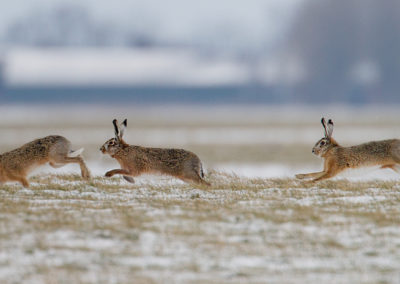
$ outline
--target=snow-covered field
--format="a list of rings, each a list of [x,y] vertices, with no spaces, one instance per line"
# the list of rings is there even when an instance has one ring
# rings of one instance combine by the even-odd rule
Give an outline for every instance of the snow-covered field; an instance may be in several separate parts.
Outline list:
[[[213,172],[209,178],[213,184],[212,188],[199,188],[166,178],[140,178],[136,185],[129,185],[117,178],[109,180],[98,178],[88,184],[81,182],[77,176],[41,176],[34,179],[31,189],[22,189],[17,186],[8,186],[0,188],[1,202],[0,282],[5,283],[320,283],[398,283],[400,259],[400,186],[398,182],[384,182],[350,183],[346,181],[329,182],[312,186],[288,179],[250,179]]]
[[[315,110],[295,111],[291,108],[276,110],[265,108],[246,109],[225,108],[165,109],[115,107],[77,107],[53,108],[10,106],[1,108],[2,113],[0,150],[6,151],[35,138],[51,134],[66,135],[76,148],[85,146],[85,157],[94,177],[89,183],[79,178],[79,166],[73,165],[55,170],[47,166],[36,171],[30,179],[32,188],[24,189],[18,184],[7,184],[0,187],[0,283],[322,283],[400,283],[400,186],[398,176],[389,170],[366,169],[317,184],[304,183],[293,179],[295,173],[320,170],[321,161],[311,155],[311,146],[323,135],[319,121],[321,113]],[[111,119],[128,117],[127,142],[144,145],[185,148],[198,153],[208,169],[207,178],[213,185],[209,188],[192,185],[164,176],[142,176],[132,185],[117,177],[108,179],[102,177],[105,171],[119,165],[110,158],[102,156],[98,150],[102,143],[113,135]],[[400,136],[400,114],[390,110],[331,110],[325,110],[336,122],[334,136],[345,145],[366,141]]]

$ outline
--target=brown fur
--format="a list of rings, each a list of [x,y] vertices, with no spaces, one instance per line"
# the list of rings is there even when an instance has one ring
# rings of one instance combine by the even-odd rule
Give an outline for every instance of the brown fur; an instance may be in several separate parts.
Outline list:
[[[4,153],[0,157],[0,181],[1,183],[9,181],[18,181],[25,187],[30,187],[26,177],[31,171],[40,166],[49,162],[52,167],[59,167],[69,163],[76,163],[80,164],[82,177],[86,179],[90,179],[90,173],[81,157],[70,157],[71,147],[70,143],[65,137],[53,135],[34,140],[14,150]]]
[[[390,168],[400,174],[400,140],[394,139],[379,141],[374,141],[350,147],[342,147],[331,137],[333,129],[333,125],[332,121],[328,122],[332,125],[327,126],[323,118],[322,123],[325,129],[325,137],[319,140],[315,145],[312,152],[324,159],[324,168],[322,172],[303,174],[296,175],[296,178],[302,179],[311,178],[313,182],[330,178],[335,176],[344,170],[352,168],[352,169],[369,166],[381,166],[381,168]],[[326,131],[329,126],[330,131]]]
[[[116,137],[107,141],[100,149],[104,154],[108,154],[119,162],[121,169],[115,169],[107,172],[105,176],[110,177],[116,174],[122,174],[127,181],[134,182],[133,177],[146,173],[152,174],[156,173],[169,175],[180,179],[186,182],[192,182],[206,185],[210,185],[204,178],[201,161],[194,153],[181,149],[154,148],[128,145],[122,138],[123,131],[116,127]],[[126,127],[126,121],[123,122],[122,127]],[[116,119],[114,122],[114,126],[116,126]]]

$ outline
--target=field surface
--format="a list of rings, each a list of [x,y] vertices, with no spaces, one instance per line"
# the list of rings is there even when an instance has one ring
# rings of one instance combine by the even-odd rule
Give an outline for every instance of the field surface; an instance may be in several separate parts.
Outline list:
[[[276,111],[260,109],[252,110],[210,110],[177,111],[148,109],[135,111],[119,108],[85,111],[79,116],[70,108],[54,110],[54,119],[47,119],[41,108],[11,107],[4,109],[0,129],[4,136],[0,144],[1,152],[15,148],[32,139],[51,134],[65,135],[76,148],[85,147],[84,156],[94,177],[89,183],[81,180],[78,166],[74,165],[55,170],[46,166],[34,172],[30,178],[31,188],[22,188],[19,184],[11,183],[0,186],[0,283],[400,283],[400,179],[389,170],[354,173],[316,184],[295,180],[294,173],[319,170],[321,161],[311,155],[311,147],[322,135],[319,113],[308,110],[296,115],[291,109]],[[104,171],[119,166],[112,159],[101,155],[98,150],[102,143],[113,136],[111,121],[114,117],[128,117],[127,142],[142,145],[185,148],[196,152],[204,162],[211,187],[194,186],[166,176],[144,176],[137,178],[134,185],[119,177],[103,178]],[[330,110],[330,114],[339,116],[334,133],[339,141],[348,144],[400,136],[400,114],[388,111],[351,112]],[[237,116],[247,113],[246,119]]]

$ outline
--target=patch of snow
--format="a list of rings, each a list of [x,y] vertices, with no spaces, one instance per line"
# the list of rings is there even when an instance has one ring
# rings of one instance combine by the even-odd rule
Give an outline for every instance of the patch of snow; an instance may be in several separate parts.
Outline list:
[[[333,198],[332,200],[345,202],[348,203],[348,202],[358,204],[370,204],[375,202],[379,202],[387,200],[387,197],[385,196],[345,196],[347,197],[343,197]]]

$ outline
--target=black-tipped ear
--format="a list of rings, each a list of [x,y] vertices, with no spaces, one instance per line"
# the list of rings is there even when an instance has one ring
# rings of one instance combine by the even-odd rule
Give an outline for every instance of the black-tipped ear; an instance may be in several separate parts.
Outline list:
[[[323,124],[325,136],[327,139],[329,136],[328,137],[328,132],[326,122],[324,117],[322,117],[321,122],[322,126]]]
[[[331,138],[333,131],[333,129],[334,125],[332,120],[330,119],[329,119],[327,127],[328,130],[327,131],[328,137]]]
[[[115,133],[116,138],[119,138],[119,129],[117,123],[118,123],[116,118],[115,120],[114,118],[113,122]]]
[[[122,139],[122,137],[124,134],[124,132],[127,126],[127,119],[126,119],[121,123],[120,128],[119,138]]]

